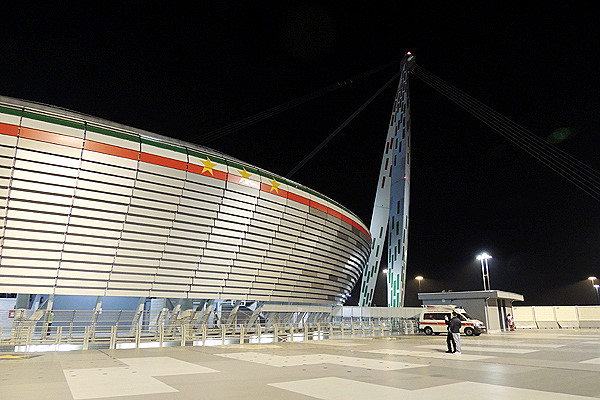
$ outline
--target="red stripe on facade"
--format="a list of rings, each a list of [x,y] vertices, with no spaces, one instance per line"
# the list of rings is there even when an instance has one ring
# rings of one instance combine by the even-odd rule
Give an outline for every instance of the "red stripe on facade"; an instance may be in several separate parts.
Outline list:
[[[205,167],[200,165],[189,163],[188,167],[188,171],[197,174],[209,177],[212,177],[221,180],[227,180],[228,175],[226,172],[218,170],[213,167],[211,175],[211,170],[205,169]]]
[[[228,173],[224,172],[219,170],[213,169],[213,176],[217,179],[223,180],[227,180]],[[204,173],[207,174],[208,172]]]
[[[191,172],[197,174],[202,174],[202,169],[204,168],[196,164],[189,163],[188,168],[188,172]]]
[[[87,150],[109,155],[125,158],[133,160],[138,160],[140,153],[139,151],[134,150],[112,145],[94,141],[90,140],[86,140],[84,145],[84,149]]]
[[[337,218],[355,227],[370,238],[370,233],[359,224],[347,216],[331,209],[324,205],[299,195],[280,189],[274,190],[272,185],[249,180],[243,183],[241,178],[213,168],[212,173],[203,166],[134,150],[90,140],[83,141],[82,139],[60,134],[25,127],[21,127],[20,136],[28,139],[61,145],[76,148],[83,148],[87,150],[109,155],[130,159],[143,161],[148,163],[191,172],[221,180],[228,180],[235,183],[243,184],[259,189],[320,210]],[[0,123],[0,134],[15,136],[19,133],[19,126],[10,124]]]
[[[326,206],[312,200],[310,202],[310,207],[311,207],[324,212],[327,213],[328,209]]]
[[[162,166],[176,169],[185,171],[187,168],[187,162],[177,160],[165,157],[147,153],[141,153],[140,157],[140,161]]]
[[[274,189],[271,193],[272,193],[280,197],[287,198],[287,193],[289,192],[285,190],[280,188],[277,188],[277,190]]]
[[[76,148],[82,148],[83,144],[83,139],[73,137],[56,133],[53,133],[31,128],[21,127],[20,132],[20,137],[34,140],[66,146]]]
[[[359,230],[368,237],[370,237],[370,234],[359,224],[353,220],[350,220],[353,222],[350,224]]]
[[[287,197],[290,200],[309,206],[310,204],[310,200],[307,198],[296,194],[291,192],[288,192]]]
[[[446,323],[444,322],[434,322],[424,321],[419,323],[421,324],[419,325],[446,325]],[[466,327],[464,326],[471,327],[475,325],[473,323],[469,323],[461,322],[461,327]]]
[[[342,215],[342,221],[343,221],[351,225],[352,225],[353,222],[354,221],[345,215]]]
[[[329,207],[327,213],[341,220],[342,219],[342,215],[341,213],[334,210],[330,208]]]
[[[19,127],[16,125],[8,124],[4,123],[0,123],[0,134],[3,134],[13,136],[17,136],[19,131]]]
[[[260,186],[260,190],[265,192],[269,192],[272,187],[272,186],[261,182]]]
[[[261,185],[260,190],[269,193],[276,195],[280,197],[288,198],[288,194],[289,192],[285,190],[280,188],[276,188],[270,184],[266,184],[261,182]]]

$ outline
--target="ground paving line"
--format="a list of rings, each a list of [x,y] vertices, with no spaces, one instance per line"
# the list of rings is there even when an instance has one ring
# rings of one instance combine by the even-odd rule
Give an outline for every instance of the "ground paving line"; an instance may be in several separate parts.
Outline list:
[[[472,346],[464,343],[462,347],[462,351],[472,351],[487,352],[502,353],[523,354],[530,353],[538,351],[537,349],[523,349],[500,347],[490,347]],[[435,349],[439,349],[439,346],[433,345],[421,345],[416,347],[422,348]]]
[[[407,350],[399,349],[383,349],[381,350],[360,350],[360,351],[378,354],[405,356],[418,357],[442,359],[468,361],[475,361],[485,359],[496,358],[495,356],[468,354],[448,354],[444,352]]]

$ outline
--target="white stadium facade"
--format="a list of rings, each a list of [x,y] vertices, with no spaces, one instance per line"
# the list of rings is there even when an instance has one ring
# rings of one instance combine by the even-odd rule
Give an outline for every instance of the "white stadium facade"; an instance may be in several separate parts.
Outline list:
[[[0,293],[32,295],[241,300],[264,302],[325,305],[342,305],[362,273],[372,244],[368,228],[350,211],[322,194],[272,173],[207,148],[54,107],[4,97],[0,97],[0,210],[2,219],[0,243]]]

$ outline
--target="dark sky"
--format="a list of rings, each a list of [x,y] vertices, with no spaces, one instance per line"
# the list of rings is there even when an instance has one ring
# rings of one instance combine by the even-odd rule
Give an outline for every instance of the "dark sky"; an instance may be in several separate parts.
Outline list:
[[[408,50],[415,55],[418,64],[544,139],[558,128],[568,128],[571,135],[556,146],[595,169],[600,169],[600,132],[598,23],[596,13],[571,3],[561,8],[499,8],[490,3],[442,8],[434,1],[419,7],[361,2],[223,2],[196,7],[127,2],[121,6],[13,8],[4,4],[0,40],[0,95],[51,104],[164,135],[202,144],[284,176],[397,71],[397,63]],[[512,144],[413,76],[410,83],[412,106],[412,162],[407,305],[417,305],[415,275],[423,275],[422,291],[482,289],[481,270],[474,256],[484,250],[494,256],[490,263],[491,287],[523,294],[527,305],[592,304],[597,300],[587,276],[600,276],[600,203]],[[350,208],[368,225],[396,84],[394,83],[294,176],[295,180],[319,191]],[[211,142],[202,141],[203,134],[391,62],[396,64],[305,104]],[[380,290],[375,301],[383,304]]]

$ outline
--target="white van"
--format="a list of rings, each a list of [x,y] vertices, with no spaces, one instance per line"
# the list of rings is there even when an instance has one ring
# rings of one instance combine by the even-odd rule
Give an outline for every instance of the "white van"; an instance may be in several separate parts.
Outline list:
[[[427,305],[429,306],[424,306],[420,316],[419,326],[426,335],[445,333],[447,332],[446,318],[449,320],[453,311],[457,312],[458,317],[461,321],[461,332],[468,336],[476,335],[477,336],[486,331],[485,325],[480,321],[472,318],[460,307],[449,305]]]

